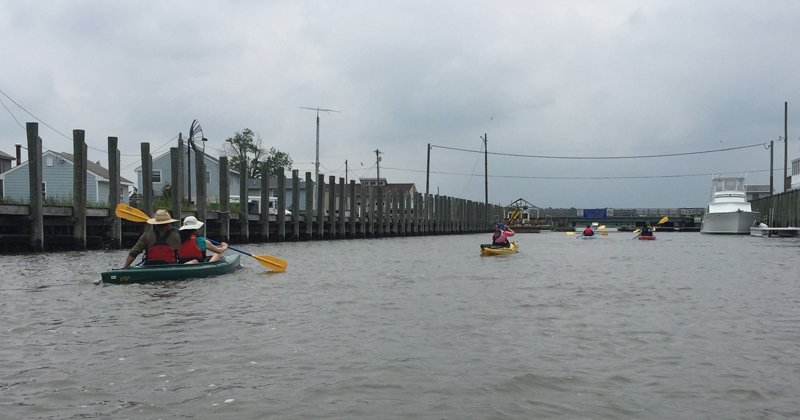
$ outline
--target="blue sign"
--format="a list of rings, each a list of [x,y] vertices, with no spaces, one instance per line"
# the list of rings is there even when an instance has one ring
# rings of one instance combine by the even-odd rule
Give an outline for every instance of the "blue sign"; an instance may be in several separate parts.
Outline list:
[[[606,218],[607,210],[605,209],[584,209],[583,212],[583,217],[586,218]]]

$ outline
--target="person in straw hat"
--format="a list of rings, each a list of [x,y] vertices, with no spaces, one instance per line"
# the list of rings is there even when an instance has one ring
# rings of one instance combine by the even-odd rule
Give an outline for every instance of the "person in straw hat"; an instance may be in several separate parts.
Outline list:
[[[179,230],[181,244],[178,251],[180,263],[186,263],[211,262],[216,261],[222,258],[223,254],[228,248],[227,243],[223,242],[218,247],[213,244],[204,237],[195,235],[199,229],[205,224],[199,221],[193,216],[189,216],[184,219],[183,225]],[[210,258],[206,256],[206,249],[215,252]]]
[[[123,268],[128,268],[140,253],[145,252],[144,259],[144,264],[149,265],[178,263],[178,250],[181,244],[180,237],[177,231],[173,230],[172,223],[179,221],[171,218],[169,213],[163,209],[158,209],[154,218],[147,220],[147,223],[154,226],[153,230],[143,233],[137,242],[130,251]]]

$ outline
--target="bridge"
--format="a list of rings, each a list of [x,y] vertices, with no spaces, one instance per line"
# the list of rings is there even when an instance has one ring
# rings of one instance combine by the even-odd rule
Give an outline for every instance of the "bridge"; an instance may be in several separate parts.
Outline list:
[[[604,208],[600,209],[554,208],[541,208],[534,206],[524,205],[516,207],[520,204],[530,204],[514,202],[509,207],[509,213],[516,208],[520,208],[527,213],[532,225],[541,225],[543,229],[550,228],[554,230],[570,230],[596,222],[599,224],[624,230],[640,228],[646,224],[651,225],[655,224],[664,217],[668,217],[668,221],[659,227],[664,230],[699,231],[701,218],[705,212],[705,208]]]

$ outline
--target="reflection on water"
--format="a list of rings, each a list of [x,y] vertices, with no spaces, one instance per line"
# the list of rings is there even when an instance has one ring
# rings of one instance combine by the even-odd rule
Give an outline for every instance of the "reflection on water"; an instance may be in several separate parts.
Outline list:
[[[240,247],[256,254],[275,255],[290,262],[286,273],[266,272],[258,262],[244,258],[242,270],[217,278],[147,284],[95,285],[99,272],[121,264],[127,251],[85,252],[8,256],[1,259],[0,312],[5,329],[0,346],[4,417],[52,419],[91,418],[475,418],[791,418],[800,416],[797,361],[800,311],[796,278],[798,239],[710,236],[691,233],[657,233],[657,241],[632,241],[632,233],[616,232],[593,241],[580,241],[562,233],[518,234],[519,254],[480,258],[479,247],[490,235],[473,235],[249,245]]]

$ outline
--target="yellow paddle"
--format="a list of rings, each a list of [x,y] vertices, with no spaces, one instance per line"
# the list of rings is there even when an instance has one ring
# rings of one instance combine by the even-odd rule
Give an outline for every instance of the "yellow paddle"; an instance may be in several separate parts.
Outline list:
[[[228,249],[253,257],[264,266],[277,272],[284,272],[288,265],[286,261],[269,255],[253,255],[247,252],[229,246]],[[144,212],[136,208],[120,203],[115,210],[115,215],[120,218],[135,222],[143,223],[150,219]],[[210,239],[205,238],[214,245],[220,245],[220,243]]]
[[[517,208],[511,213],[509,217],[509,221],[512,220],[514,220],[518,218],[521,212],[521,209]]]

